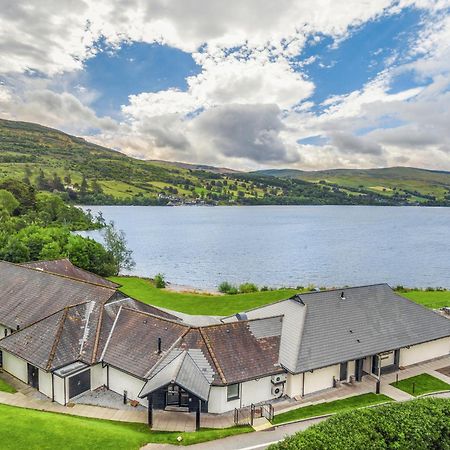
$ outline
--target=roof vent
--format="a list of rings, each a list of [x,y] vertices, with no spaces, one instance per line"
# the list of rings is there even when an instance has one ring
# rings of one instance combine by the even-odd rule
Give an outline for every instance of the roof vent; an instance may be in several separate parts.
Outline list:
[[[143,320],[143,323],[146,324],[147,324],[147,319]]]
[[[238,313],[237,312],[236,317],[238,321],[247,320],[248,318],[247,314],[245,313]]]
[[[346,296],[345,298],[344,291],[342,291],[340,295],[340,298],[343,300],[345,300]]]
[[[230,333],[230,329],[226,329],[226,333]]]

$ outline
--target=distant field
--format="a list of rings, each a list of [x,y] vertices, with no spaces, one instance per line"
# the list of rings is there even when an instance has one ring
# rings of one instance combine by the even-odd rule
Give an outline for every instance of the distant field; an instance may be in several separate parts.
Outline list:
[[[121,291],[130,296],[146,303],[190,314],[209,315],[229,315],[287,298],[300,291],[293,289],[287,289],[232,295],[211,295],[177,292],[155,288],[150,280],[137,277],[110,277],[111,280],[121,285]],[[435,309],[450,305],[450,291],[425,291],[413,290],[408,292],[399,294],[428,308]]]

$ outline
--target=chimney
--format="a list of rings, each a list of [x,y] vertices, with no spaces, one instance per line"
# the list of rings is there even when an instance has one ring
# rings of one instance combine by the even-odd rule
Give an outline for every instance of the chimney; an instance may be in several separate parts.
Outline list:
[[[162,348],[162,342],[161,337],[158,337],[158,348],[157,353],[159,354],[163,353],[162,352],[161,346]]]
[[[20,329],[20,325],[17,325],[16,327],[16,331],[19,331]]]
[[[345,296],[343,290],[340,295],[340,298],[343,300],[345,300]]]

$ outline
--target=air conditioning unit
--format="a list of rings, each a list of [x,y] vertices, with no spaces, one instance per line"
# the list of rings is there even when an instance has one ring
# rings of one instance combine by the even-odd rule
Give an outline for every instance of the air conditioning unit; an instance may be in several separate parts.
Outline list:
[[[276,384],[278,385],[273,385],[271,389],[271,392],[273,396],[280,397],[283,393],[284,389],[282,384]]]
[[[286,381],[286,374],[282,373],[282,374],[273,375],[271,378],[271,382],[274,384],[278,384],[283,383]]]

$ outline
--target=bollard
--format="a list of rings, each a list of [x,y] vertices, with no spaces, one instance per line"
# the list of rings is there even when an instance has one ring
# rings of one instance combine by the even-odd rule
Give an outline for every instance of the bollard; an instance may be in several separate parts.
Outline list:
[[[124,390],[123,395],[123,404],[127,404],[127,392],[128,391]]]

